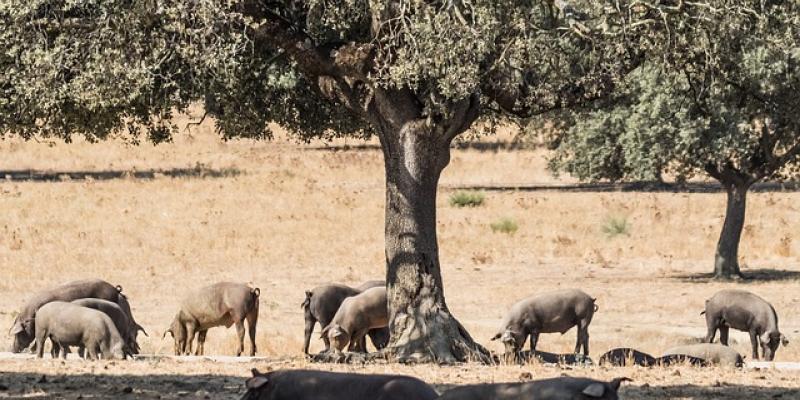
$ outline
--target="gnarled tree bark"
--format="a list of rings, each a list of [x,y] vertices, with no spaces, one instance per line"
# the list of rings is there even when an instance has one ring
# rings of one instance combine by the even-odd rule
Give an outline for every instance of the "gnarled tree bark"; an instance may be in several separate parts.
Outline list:
[[[386,183],[385,228],[388,301],[391,338],[387,351],[389,359],[400,362],[426,362],[449,363],[467,361],[492,362],[488,351],[474,341],[469,334],[450,312],[445,301],[439,258],[436,224],[436,202],[438,183],[441,173],[450,161],[450,144],[453,138],[468,128],[476,117],[479,104],[477,97],[467,99],[453,107],[453,115],[435,123],[429,118],[420,118],[416,112],[408,112],[411,107],[382,96],[379,108],[383,109],[379,133],[384,156]]]
[[[488,352],[475,342],[450,312],[445,301],[439,258],[436,228],[436,201],[438,181],[442,171],[449,162],[449,142],[431,134],[429,129],[412,123],[405,126],[398,132],[383,135],[383,146],[385,150],[386,192],[385,228],[388,298],[391,338],[389,346],[390,358],[402,362],[427,362],[450,363],[468,360],[489,361]]]
[[[746,197],[750,184],[746,182],[724,182],[727,192],[727,203],[725,219],[716,250],[715,259],[714,278],[719,279],[734,279],[743,278],[738,261],[738,250],[742,231],[744,226],[746,210]]]

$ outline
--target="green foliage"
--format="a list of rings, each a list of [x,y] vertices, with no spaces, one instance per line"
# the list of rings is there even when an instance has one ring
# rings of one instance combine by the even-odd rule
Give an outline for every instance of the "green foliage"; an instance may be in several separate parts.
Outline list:
[[[609,238],[613,238],[617,236],[621,235],[630,236],[630,226],[626,217],[609,217],[606,221],[601,228],[602,232]]]
[[[497,233],[502,233],[512,235],[516,233],[519,227],[517,223],[513,219],[509,218],[502,218],[497,221],[490,224],[491,231]]]
[[[449,205],[456,207],[477,207],[483,205],[485,198],[485,194],[481,192],[469,191],[457,191],[450,196],[449,201]]]
[[[633,34],[645,28],[629,26],[632,18],[644,12],[619,9],[616,1],[564,1],[470,0],[455,2],[394,0],[226,1],[197,0],[121,1],[0,0],[0,135],[59,137],[67,140],[77,134],[99,141],[111,134],[126,134],[135,142],[143,131],[154,142],[169,140],[176,130],[169,120],[194,102],[201,102],[225,137],[270,138],[268,123],[276,122],[303,140],[346,135],[368,137],[379,124],[373,119],[375,94],[382,90],[395,90],[411,95],[421,110],[411,110],[412,116],[434,123],[450,118],[458,101],[479,97],[487,107],[498,100],[504,108],[480,107],[485,121],[493,122],[508,111],[532,113],[559,108],[607,90],[624,71],[618,65],[631,62],[642,40]],[[342,55],[355,48],[365,59],[348,59]]]
[[[549,165],[553,170],[567,172],[583,180],[652,180],[664,173],[674,174],[680,181],[704,172],[729,184],[735,181],[747,184],[766,178],[785,178],[797,169],[800,144],[800,79],[800,2],[754,2],[738,1],[713,1],[686,6],[669,13],[669,31],[654,31],[654,38],[663,44],[651,47],[651,59],[642,68],[626,77],[617,96],[587,109],[568,114],[564,125],[569,127],[554,143],[557,150]]]

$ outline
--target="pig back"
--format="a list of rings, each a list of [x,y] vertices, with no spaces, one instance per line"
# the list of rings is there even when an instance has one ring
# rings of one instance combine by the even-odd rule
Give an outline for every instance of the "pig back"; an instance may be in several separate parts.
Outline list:
[[[132,340],[130,329],[130,322],[126,314],[118,304],[106,300],[89,298],[85,298],[72,301],[72,304],[101,311],[109,316],[115,327],[124,340],[127,341]]]
[[[368,328],[379,328],[388,325],[388,311],[386,291],[385,287],[376,287],[367,290],[356,296],[346,299],[353,301],[353,307],[351,310],[363,315],[367,322]]]
[[[45,304],[55,301],[60,301],[69,302],[81,298],[97,298],[117,302],[121,288],[116,287],[105,281],[98,279],[87,279],[74,281],[49,289],[36,293],[23,307],[17,318],[16,323],[28,320],[33,321],[38,310]],[[25,333],[32,337],[34,330],[33,324],[25,324],[24,329]]]
[[[594,300],[583,291],[572,289],[566,289],[531,297],[523,300],[513,306],[508,320],[526,321],[527,324],[533,324],[527,328],[543,333],[565,332],[574,326],[582,319],[590,319],[594,312]]]
[[[744,360],[740,354],[730,347],[715,343],[698,343],[694,344],[673,347],[664,352],[664,356],[675,355],[685,355],[697,358],[702,359],[711,364],[717,364],[727,366],[741,366]]]
[[[200,327],[205,328],[222,325],[229,326],[238,318],[244,318],[247,312],[253,308],[257,299],[253,293],[253,289],[244,284],[227,282],[221,282],[198,289],[183,299],[181,306],[181,310],[196,320]]]
[[[332,284],[315,287],[312,292],[309,304],[309,310],[314,318],[320,321],[321,325],[327,325],[331,321],[341,305],[346,298],[358,295],[360,291],[345,285],[337,284]]]
[[[777,331],[777,314],[771,304],[761,297],[747,291],[732,289],[727,289],[717,293],[706,302],[706,313],[712,316],[717,316],[723,320],[729,326],[734,329],[744,331],[748,331],[752,328],[756,328],[759,334],[771,331]]]

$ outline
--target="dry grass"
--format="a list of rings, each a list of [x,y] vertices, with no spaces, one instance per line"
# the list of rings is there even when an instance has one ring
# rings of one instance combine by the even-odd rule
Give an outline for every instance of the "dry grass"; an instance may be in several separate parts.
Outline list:
[[[61,171],[164,170],[201,166],[204,170],[234,170],[240,173],[219,178],[161,176],[154,179],[82,179],[53,182],[0,182],[0,326],[9,327],[15,312],[33,291],[77,278],[100,277],[122,286],[131,299],[135,315],[151,334],[141,343],[145,352],[167,354],[172,346],[161,338],[181,297],[191,289],[220,280],[245,281],[262,288],[259,353],[301,366],[303,290],[325,282],[357,283],[384,275],[383,224],[383,163],[377,149],[341,151],[319,150],[325,144],[298,145],[280,137],[272,143],[219,142],[206,123],[170,145],[129,147],[119,143],[57,145],[0,142],[3,159],[0,169]],[[481,208],[459,208],[448,205],[451,186],[558,182],[545,171],[544,153],[536,150],[508,151],[456,150],[444,175],[439,202],[439,234],[444,278],[449,306],[478,340],[498,352],[501,346],[489,341],[508,305],[528,295],[563,287],[580,287],[598,299],[599,308],[591,327],[591,355],[595,358],[611,347],[632,346],[651,353],[704,334],[703,301],[720,288],[739,286],[767,297],[781,314],[781,330],[800,343],[797,288],[800,214],[799,193],[759,193],[751,195],[740,257],[750,270],[786,270],[785,278],[742,284],[682,280],[680,276],[709,272],[724,207],[723,194],[504,192],[488,192]],[[775,371],[743,372],[685,369],[643,371],[595,369],[570,371],[540,367],[415,368],[394,366],[369,366],[370,371],[407,372],[438,384],[518,379],[525,370],[537,377],[567,373],[603,377],[629,375],[637,380],[626,398],[739,398],[748,391],[725,385],[799,387],[797,375]],[[92,371],[113,374],[217,374],[213,396],[224,397],[225,379],[246,375],[249,365],[115,363],[111,365],[49,362],[0,362],[0,371],[78,375]],[[211,330],[206,353],[230,354],[234,347],[233,330]],[[542,335],[540,349],[565,353],[574,347],[574,331],[563,335]],[[626,218],[630,233],[609,238],[602,230],[609,218]],[[490,224],[503,218],[511,218],[519,225],[515,235],[491,232]],[[778,351],[778,360],[800,360],[800,345]],[[736,350],[748,354],[747,336],[736,333]]]

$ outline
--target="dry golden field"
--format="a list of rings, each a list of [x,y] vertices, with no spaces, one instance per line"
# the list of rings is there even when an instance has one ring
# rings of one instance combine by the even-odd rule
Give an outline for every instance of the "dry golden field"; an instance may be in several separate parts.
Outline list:
[[[157,398],[190,397],[239,398],[249,368],[301,367],[412,374],[442,388],[459,383],[519,380],[568,374],[607,378],[625,375],[636,380],[621,392],[624,399],[709,399],[800,398],[800,373],[771,370],[745,371],[675,367],[664,369],[565,369],[542,366],[506,366],[420,367],[391,365],[341,366],[307,364],[301,356],[303,290],[329,281],[355,284],[384,276],[383,221],[383,166],[380,152],[372,144],[343,150],[355,140],[301,145],[281,137],[272,142],[218,141],[207,122],[178,137],[175,144],[131,147],[121,142],[64,144],[0,142],[0,177],[31,169],[59,175],[80,171],[78,175],[51,180],[0,180],[0,327],[9,328],[16,311],[34,291],[74,279],[98,277],[123,286],[138,320],[151,335],[141,341],[144,353],[168,354],[172,343],[161,339],[181,297],[191,289],[220,280],[246,281],[262,289],[258,339],[259,353],[275,361],[242,364],[159,362],[0,361],[0,397],[67,398]],[[722,222],[725,195],[714,193],[488,191],[483,207],[455,208],[447,202],[455,187],[481,185],[569,184],[573,181],[549,176],[543,151],[498,149],[490,143],[509,137],[484,138],[482,147],[454,151],[451,164],[444,173],[439,199],[439,233],[444,281],[449,307],[478,341],[499,353],[501,345],[489,341],[508,306],[524,296],[564,287],[580,287],[598,299],[599,309],[590,328],[592,358],[613,347],[631,346],[656,355],[668,347],[704,335],[703,301],[720,288],[741,287],[764,296],[778,309],[782,331],[796,343],[777,352],[777,361],[800,361],[800,261],[800,192],[752,193],[740,255],[746,271],[766,279],[742,283],[709,282],[698,275],[711,270],[714,245]],[[232,354],[235,345],[234,330],[211,329],[205,353]],[[542,335],[539,349],[567,353],[574,347],[575,332]],[[493,233],[489,225],[503,218],[511,218],[519,227],[515,234]],[[613,219],[628,221],[628,232],[610,238],[602,229]],[[736,349],[749,356],[747,335],[732,332]],[[312,340],[312,350],[320,349],[322,341]],[[154,179],[140,178],[157,169]],[[11,342],[6,334],[2,348]]]

